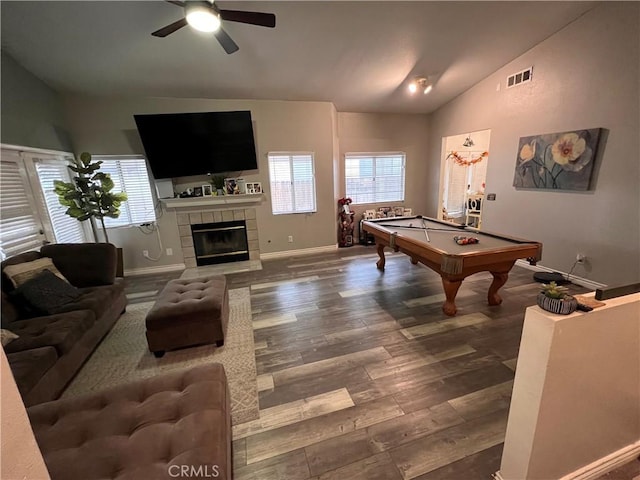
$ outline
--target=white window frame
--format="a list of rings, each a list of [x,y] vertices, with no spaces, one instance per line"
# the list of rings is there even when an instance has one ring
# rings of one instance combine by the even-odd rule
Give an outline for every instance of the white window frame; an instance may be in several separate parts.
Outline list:
[[[354,204],[373,204],[378,203],[401,202],[405,201],[406,175],[406,154],[403,152],[351,152],[345,154],[344,174],[345,176],[345,196],[351,198]],[[375,186],[377,180],[379,182],[388,176],[377,173],[379,169],[378,160],[390,157],[400,157],[402,174],[400,180],[399,191],[399,197],[393,197],[388,196],[382,197],[376,192]],[[371,177],[348,177],[347,164],[349,160],[356,160],[359,159],[373,159],[373,173]],[[367,192],[350,191],[348,178],[361,179],[370,178],[372,190]],[[372,196],[372,201],[366,201],[361,197],[364,195]]]
[[[273,215],[295,214],[306,213],[315,213],[317,210],[316,185],[315,176],[315,160],[313,152],[268,152],[267,156],[268,158],[270,184],[271,206]],[[296,195],[295,186],[296,182],[294,166],[294,157],[309,157],[311,164],[311,182],[312,196],[311,207],[307,206],[301,207],[296,204]],[[276,209],[276,205],[280,203],[275,197],[278,193],[279,189],[277,185],[277,180],[273,178],[273,174],[272,163],[276,157],[280,159],[284,157],[288,157],[289,168],[291,185],[290,200],[288,208],[280,209]]]
[[[116,193],[123,192],[127,193],[128,200],[122,203],[120,207],[121,215],[117,218],[104,217],[104,222],[107,229],[127,227],[138,227],[143,224],[154,223],[157,219],[156,212],[157,202],[152,190],[149,175],[149,169],[144,156],[138,155],[92,155],[92,161],[102,161],[100,172],[109,173],[115,185],[112,192]],[[131,162],[138,171],[138,177],[129,177],[122,172],[123,162]],[[141,170],[144,164],[144,172]]]

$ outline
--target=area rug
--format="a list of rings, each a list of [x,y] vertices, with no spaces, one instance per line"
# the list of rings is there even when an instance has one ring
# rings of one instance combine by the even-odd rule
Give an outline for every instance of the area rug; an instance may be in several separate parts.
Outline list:
[[[128,305],[126,313],[119,319],[113,328],[98,347],[63,394],[63,398],[85,394],[131,381],[207,363],[216,362],[223,364],[227,375],[231,399],[232,423],[235,425],[259,418],[255,355],[249,288],[229,290],[230,317],[224,346],[218,348],[213,345],[206,345],[167,352],[163,358],[156,358],[148,349],[145,333],[145,317],[153,302]]]

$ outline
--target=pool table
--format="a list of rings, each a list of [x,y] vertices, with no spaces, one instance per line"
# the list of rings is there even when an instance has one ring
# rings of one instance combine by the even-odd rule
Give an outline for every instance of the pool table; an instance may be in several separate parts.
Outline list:
[[[379,259],[377,263],[378,269],[384,270],[385,263],[384,248],[388,247],[404,253],[409,256],[413,264],[420,262],[437,272],[441,276],[446,299],[442,308],[447,315],[452,316],[456,314],[455,298],[464,278],[477,272],[488,271],[494,276],[488,292],[488,305],[499,305],[502,301],[497,291],[507,282],[508,274],[516,260],[526,258],[532,265],[541,259],[542,247],[541,243],[478,230],[453,223],[420,216],[370,219],[362,223],[362,228],[375,237]],[[478,243],[474,244],[459,245],[453,238],[457,236],[478,238]]]

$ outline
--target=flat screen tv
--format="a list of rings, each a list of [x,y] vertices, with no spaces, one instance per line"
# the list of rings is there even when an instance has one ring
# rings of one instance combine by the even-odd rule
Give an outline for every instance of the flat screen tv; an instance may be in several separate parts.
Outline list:
[[[172,113],[166,114],[139,114],[133,116],[154,178],[159,179],[257,169],[257,162],[251,114],[248,110],[222,112]]]

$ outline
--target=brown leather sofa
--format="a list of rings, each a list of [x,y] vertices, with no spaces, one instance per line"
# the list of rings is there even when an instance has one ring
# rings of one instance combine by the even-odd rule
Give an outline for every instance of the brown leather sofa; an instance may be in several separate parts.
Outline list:
[[[2,305],[1,316],[2,328],[17,334],[18,338],[4,346],[11,369],[26,407],[58,398],[60,394],[127,307],[122,280],[116,278],[117,251],[113,244],[101,243],[81,244],[54,244],[43,246],[40,252],[28,252],[9,258],[0,264],[2,272]],[[57,269],[72,285],[80,290],[80,296],[67,304],[57,307],[50,315],[34,316],[10,293],[16,289],[4,270],[8,266],[36,260],[49,256]]]
[[[33,431],[52,480],[94,480],[110,478],[114,479],[145,480],[185,478],[232,480],[230,398],[224,369],[221,364],[214,363],[144,379],[85,396],[58,400],[29,407],[27,411]]]

